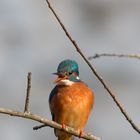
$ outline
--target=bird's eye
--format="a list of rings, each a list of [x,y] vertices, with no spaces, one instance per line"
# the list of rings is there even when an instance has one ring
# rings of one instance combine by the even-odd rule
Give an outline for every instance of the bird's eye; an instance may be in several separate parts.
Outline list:
[[[67,73],[70,75],[73,73],[71,72]]]

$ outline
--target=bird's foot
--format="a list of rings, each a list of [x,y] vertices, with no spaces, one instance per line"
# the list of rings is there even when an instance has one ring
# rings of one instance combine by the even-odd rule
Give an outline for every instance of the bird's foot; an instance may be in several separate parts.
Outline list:
[[[84,131],[82,130],[80,130],[79,135],[80,138],[84,136]]]
[[[67,128],[66,127],[66,126],[63,122],[61,125],[62,130],[63,129]]]

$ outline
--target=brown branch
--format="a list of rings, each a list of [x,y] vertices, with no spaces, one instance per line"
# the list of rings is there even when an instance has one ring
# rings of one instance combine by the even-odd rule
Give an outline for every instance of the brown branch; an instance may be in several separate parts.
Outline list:
[[[31,72],[29,72],[27,78],[27,89],[26,96],[25,105],[24,112],[29,112],[29,100],[30,96],[31,84]]]
[[[122,113],[125,117],[127,121],[131,124],[132,128],[134,128],[134,130],[140,134],[140,129],[132,120],[122,106],[120,102],[115,95],[108,86],[103,79],[98,73],[96,70],[91,64],[80,49],[76,42],[72,37],[69,32],[68,32],[66,28],[58,16],[54,9],[51,5],[49,1],[50,0],[46,0],[47,3],[49,8],[52,12],[60,25],[68,38],[71,42],[77,51],[82,57],[88,65],[92,71],[104,87],[112,98],[113,98],[114,101],[119,108]]]
[[[89,61],[90,60],[102,57],[118,57],[121,58],[119,57],[127,58],[131,58],[140,59],[140,54],[122,54],[108,53],[103,53],[99,54],[96,54],[93,56],[88,57]]]
[[[42,124],[44,125],[41,125],[33,127],[33,130],[37,130],[47,126],[48,125]]]
[[[62,130],[62,129],[61,125],[53,121],[51,121],[44,117],[38,115],[32,114],[28,112],[21,112],[9,109],[1,108],[0,109],[0,113],[7,114],[13,116],[15,116],[23,118],[32,120],[37,121],[46,125],[47,126],[51,126],[49,127],[55,128],[66,132],[68,133],[76,136],[79,137],[79,131],[76,130],[70,127],[66,126],[66,128],[65,128]],[[89,140],[101,140],[101,139],[95,136],[90,134],[84,133],[82,137],[83,138]]]

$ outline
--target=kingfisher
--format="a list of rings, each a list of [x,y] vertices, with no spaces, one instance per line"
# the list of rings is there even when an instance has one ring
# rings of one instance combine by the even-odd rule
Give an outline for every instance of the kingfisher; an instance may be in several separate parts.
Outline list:
[[[92,91],[79,77],[79,70],[77,62],[73,60],[67,59],[65,60],[64,60],[58,65],[57,72],[55,73],[58,77],[57,78],[54,82],[56,85],[51,92],[49,98],[49,104],[52,116],[52,120],[60,124],[61,124],[63,130],[64,129],[66,125],[67,126],[73,127],[74,129],[79,130],[79,137],[80,137],[84,134],[83,130],[87,122],[90,113],[94,103],[94,95]],[[73,136],[72,135],[60,130],[54,129],[54,132],[58,140],[73,140]]]

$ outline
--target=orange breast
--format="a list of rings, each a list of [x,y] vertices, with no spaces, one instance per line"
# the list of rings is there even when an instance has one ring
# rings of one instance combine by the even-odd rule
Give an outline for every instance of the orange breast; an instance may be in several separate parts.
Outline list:
[[[54,120],[59,123],[61,124],[63,123],[76,129],[83,129],[87,121],[88,117],[93,105],[94,100],[94,96],[92,91],[82,82],[76,82],[78,83],[73,84],[70,86],[58,86],[57,94],[55,94],[52,98],[50,106],[51,110],[54,115]]]

